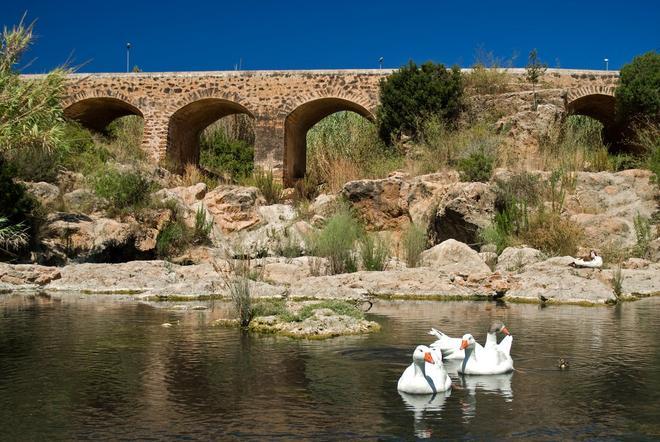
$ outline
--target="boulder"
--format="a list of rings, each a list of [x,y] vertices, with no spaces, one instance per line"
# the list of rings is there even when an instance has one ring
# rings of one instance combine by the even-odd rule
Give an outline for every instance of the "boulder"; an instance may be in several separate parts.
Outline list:
[[[641,296],[655,296],[660,295],[660,264],[656,263],[648,263],[644,268],[630,269],[624,269],[621,271],[622,275],[622,293],[626,295]],[[613,270],[609,271],[611,278],[613,275]]]
[[[415,177],[411,181],[410,187],[407,198],[408,211],[411,219],[415,224],[426,227],[430,224],[435,215],[440,200],[447,192],[450,187],[460,181],[458,172],[454,171],[444,171]]]
[[[453,239],[449,239],[425,251],[420,255],[424,266],[431,267],[437,270],[441,270],[445,272],[463,276],[470,276],[478,278],[487,276],[491,271],[487,264],[483,261],[478,252],[472,249],[467,245]]]
[[[60,191],[58,187],[52,184],[44,182],[22,182],[26,187],[27,191],[32,195],[43,205],[47,206],[51,206],[57,203],[60,195]]]
[[[213,219],[214,223],[214,228],[225,234],[235,232],[254,227],[262,221],[256,208],[266,203],[256,187],[228,186],[220,186],[215,189],[204,196],[202,203],[207,211]]]
[[[278,285],[289,285],[304,278],[327,273],[328,263],[325,258],[311,257],[299,257],[291,259],[281,259],[273,260],[271,257],[263,266],[263,273],[262,277],[264,281]]]
[[[107,206],[107,201],[103,198],[98,197],[95,193],[87,189],[76,189],[63,195],[63,199],[67,210],[74,212],[88,213],[92,213],[101,209]]]
[[[451,238],[467,244],[475,244],[479,243],[478,231],[490,224],[494,211],[495,193],[490,184],[477,182],[456,183],[449,187],[438,203],[437,210],[431,222],[431,229],[435,244]]]
[[[545,259],[544,253],[534,248],[526,247],[506,247],[498,258],[496,269],[498,271],[519,272],[529,265],[534,264]]]
[[[203,183],[198,183],[192,186],[184,186],[162,189],[156,192],[151,196],[162,204],[173,204],[179,216],[187,226],[191,228],[195,226],[197,212],[201,207],[205,207],[202,201],[207,193],[207,186]],[[207,218],[209,216],[207,210]]]
[[[342,191],[343,197],[350,201],[369,230],[400,230],[409,223],[407,197],[410,184],[405,180],[405,176],[401,174],[394,174],[386,179],[352,181],[345,184]]]

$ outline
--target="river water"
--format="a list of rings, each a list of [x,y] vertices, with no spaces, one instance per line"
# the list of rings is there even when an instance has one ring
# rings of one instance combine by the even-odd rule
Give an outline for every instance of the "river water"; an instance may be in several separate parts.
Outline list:
[[[238,330],[210,326],[211,319],[226,314],[226,306],[216,305],[213,311],[179,311],[105,297],[0,295],[0,440],[137,439],[242,440],[323,440],[498,439],[562,440],[595,438],[645,440],[660,439],[660,297],[612,307],[540,306],[520,304],[502,305],[486,302],[377,302],[368,317],[382,324],[382,332],[367,336],[343,337],[325,341],[305,341],[267,335],[243,334]],[[502,319],[514,336],[512,354],[517,371],[507,376],[461,377],[451,373],[455,386],[449,395],[413,397],[400,395],[396,389],[397,379],[409,363],[416,344],[433,342],[426,333],[431,325],[455,337],[469,331],[482,343],[491,320]],[[570,369],[562,371],[556,365],[559,357],[569,359]],[[161,326],[165,321],[175,325],[168,328]]]

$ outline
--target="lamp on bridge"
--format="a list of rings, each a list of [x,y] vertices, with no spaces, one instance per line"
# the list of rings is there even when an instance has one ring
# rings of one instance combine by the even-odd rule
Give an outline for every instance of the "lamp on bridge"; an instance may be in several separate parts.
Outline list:
[[[126,44],[126,70],[127,74],[129,72],[130,60],[130,52],[131,44],[132,43],[128,42]]]
[[[385,58],[381,57],[379,59],[379,69],[382,69],[384,59]]]
[[[607,58],[604,59],[605,66],[605,70],[607,71],[609,70],[608,67],[609,59]]]

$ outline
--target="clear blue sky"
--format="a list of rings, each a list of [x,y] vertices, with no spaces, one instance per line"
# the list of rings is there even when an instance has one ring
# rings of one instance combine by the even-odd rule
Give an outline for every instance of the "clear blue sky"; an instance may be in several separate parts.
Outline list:
[[[382,55],[385,67],[398,67],[411,59],[420,62],[429,60],[466,67],[472,65],[476,48],[481,47],[505,59],[517,52],[516,66],[524,66],[528,52],[536,46],[541,57],[550,67],[602,69],[605,56],[610,59],[610,69],[617,69],[637,55],[660,47],[660,0],[590,1],[557,2],[549,1],[390,1],[241,0],[219,1],[63,0],[5,0],[0,10],[0,22],[5,25],[15,24],[26,10],[30,20],[37,19],[36,32],[38,37],[24,61],[35,60],[23,72],[45,72],[72,57],[74,65],[86,63],[80,70],[84,72],[116,72],[125,70],[125,43],[132,42],[131,65],[136,64],[145,71],[230,70],[242,59],[243,69],[295,69],[376,68]]]

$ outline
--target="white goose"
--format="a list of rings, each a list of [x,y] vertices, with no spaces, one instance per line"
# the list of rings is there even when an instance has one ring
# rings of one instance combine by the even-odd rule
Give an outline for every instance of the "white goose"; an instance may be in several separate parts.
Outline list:
[[[490,375],[506,373],[513,370],[513,362],[510,355],[510,351],[513,339],[511,335],[506,336],[499,344],[489,345],[482,347],[475,342],[474,338],[470,333],[463,336],[460,348],[465,351],[465,358],[458,368],[458,372],[464,374]]]
[[[426,346],[421,345],[416,347],[413,353],[413,361],[411,365],[407,367],[399,379],[397,387],[398,391],[410,394],[433,394],[451,389],[452,382],[443,365],[441,357],[437,351]]]
[[[452,338],[439,331],[434,328],[428,333],[437,337],[438,339],[429,346],[432,348],[440,350],[444,359],[453,360],[463,360],[465,356],[465,352],[461,348],[462,338]],[[510,335],[509,331],[501,321],[495,321],[492,324],[487,334],[485,348],[497,345],[497,333],[500,332],[506,335]],[[480,346],[478,343],[476,345]]]
[[[590,255],[590,260],[584,260],[580,258],[574,259],[574,261],[568,265],[579,268],[601,268],[603,264],[603,258],[597,254],[596,250],[591,250]]]

